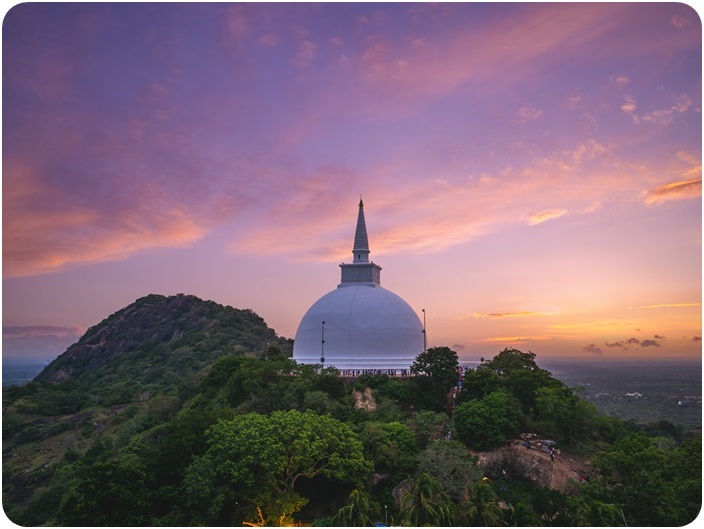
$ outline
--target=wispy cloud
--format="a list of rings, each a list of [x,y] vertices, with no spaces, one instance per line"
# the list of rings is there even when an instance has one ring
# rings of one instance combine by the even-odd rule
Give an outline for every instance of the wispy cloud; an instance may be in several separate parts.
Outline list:
[[[543,316],[552,315],[555,313],[548,313],[525,311],[520,312],[513,312],[491,313],[472,313],[472,317],[479,318],[490,318],[494,319],[509,318],[517,317],[538,316]]]
[[[72,205],[61,191],[42,184],[26,171],[18,173],[11,169],[3,173],[4,183],[9,191],[3,195],[3,236],[5,248],[3,258],[3,274],[7,277],[20,277],[51,272],[70,264],[85,264],[120,259],[145,248],[187,246],[202,237],[206,230],[191,214],[186,206],[165,203],[160,196],[145,193],[123,210],[103,209],[97,196],[94,205]],[[42,214],[38,216],[36,207],[44,204]],[[32,187],[31,192],[24,193],[28,186]],[[19,184],[12,190],[15,182]]]
[[[80,336],[84,333],[84,329],[79,326],[70,326],[66,327],[56,326],[41,325],[39,326],[10,326],[2,328],[2,334],[3,338],[21,338],[43,336],[68,337],[75,337]]]
[[[569,210],[563,209],[549,209],[533,214],[529,215],[527,220],[528,224],[532,226],[540,224],[549,220],[555,219],[563,216],[567,214]]]
[[[79,326],[58,326],[36,325],[34,326],[12,326],[2,327],[3,359],[25,360],[34,361],[38,360],[49,361],[63,352],[70,345],[76,342],[85,330]]]
[[[357,16],[322,36],[301,20],[319,7],[274,10],[252,5],[218,7],[220,15],[211,22],[221,38],[203,40],[205,60],[165,62],[165,47],[183,45],[179,32],[164,29],[164,41],[136,32],[112,53],[149,49],[143,75],[120,78],[120,90],[97,90],[102,99],[75,108],[68,103],[87,100],[81,81],[87,74],[98,81],[105,72],[91,69],[98,61],[90,44],[114,22],[100,15],[89,37],[81,40],[77,21],[67,28],[82,45],[56,51],[37,51],[34,46],[13,51],[6,79],[8,97],[29,98],[33,107],[8,134],[3,164],[5,276],[16,277],[53,272],[75,265],[117,260],[150,248],[187,248],[218,228],[229,229],[231,250],[258,255],[286,255],[293,259],[336,260],[349,254],[349,211],[340,205],[350,194],[375,189],[369,210],[384,211],[384,220],[374,225],[372,251],[429,253],[455,246],[519,222],[534,225],[569,214],[595,212],[596,207],[643,188],[644,176],[616,157],[619,146],[600,136],[541,140],[546,146],[539,149],[518,137],[503,161],[487,157],[472,181],[466,177],[474,155],[458,159],[440,154],[438,160],[420,157],[428,139],[408,124],[434,121],[421,111],[474,86],[492,93],[527,75],[541,77],[552,62],[594,57],[622,34],[624,21],[635,31],[655,13],[633,22],[627,5],[526,5],[520,12],[521,24],[508,24],[505,17],[491,16],[470,31],[449,24],[447,31],[425,35],[387,30],[391,27],[407,28],[383,9]],[[545,100],[527,96],[496,111],[496,128],[485,139],[452,130],[449,135],[468,149],[499,152],[506,147],[491,138],[506,136],[499,123],[510,126],[513,119],[547,122],[553,115]],[[680,49],[692,45],[690,33],[676,32],[647,47]],[[403,11],[403,16],[437,17],[436,22],[453,21],[453,7]],[[694,105],[682,98],[673,102],[670,111],[690,114]],[[587,96],[573,92],[570,105],[582,107]],[[207,90],[195,89],[196,79],[209,79]],[[469,102],[451,99],[454,109]],[[678,192],[692,194],[690,183]],[[623,56],[645,53],[628,49]],[[673,190],[654,193],[674,197]]]
[[[621,88],[626,86],[630,83],[630,79],[628,76],[621,74],[623,75],[619,75],[611,77],[611,81],[616,87]]]
[[[693,99],[686,93],[675,96],[670,107],[652,110],[638,115],[638,106],[635,99],[629,94],[625,95],[621,110],[630,116],[635,124],[647,124],[663,126],[669,126],[680,115],[685,113],[693,107]]]
[[[658,204],[673,200],[679,200],[700,197],[702,192],[702,179],[700,177],[695,179],[671,182],[653,189],[648,194],[645,199],[645,204]]]
[[[699,306],[703,304],[700,302],[684,302],[682,303],[669,303],[649,305],[645,306],[631,307],[629,308],[646,309],[674,308],[683,308]]]
[[[479,340],[479,342],[490,343],[504,343],[513,344],[528,343],[538,341],[552,340],[554,338],[552,336],[542,335],[536,336],[519,336],[497,337],[492,337]]]
[[[544,111],[537,109],[530,105],[525,105],[520,107],[517,113],[517,116],[514,121],[515,123],[522,124],[529,123],[527,122],[538,120],[544,117]]]

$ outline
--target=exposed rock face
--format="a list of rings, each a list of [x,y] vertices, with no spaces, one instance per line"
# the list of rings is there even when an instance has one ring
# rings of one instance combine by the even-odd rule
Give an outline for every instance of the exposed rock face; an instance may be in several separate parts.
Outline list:
[[[355,408],[359,409],[363,409],[367,411],[371,411],[375,410],[377,405],[376,400],[371,389],[366,387],[363,392],[358,390],[353,390],[354,404]]]
[[[564,454],[556,455],[554,463],[551,459],[549,453],[534,449],[526,449],[521,443],[490,452],[480,453],[478,462],[487,477],[491,479],[503,478],[508,479],[527,479],[539,485],[549,487],[565,493],[570,484],[579,484],[579,475],[586,476],[592,474],[593,470],[588,460]]]
[[[180,294],[173,296],[149,295],[116,312],[98,324],[88,329],[84,335],[38,375],[35,380],[63,381],[75,380],[114,363],[116,358],[135,360],[151,354],[188,348],[190,354],[207,353],[220,346],[226,352],[234,352],[243,348],[252,351],[259,351],[278,338],[273,330],[268,328],[264,320],[250,310],[241,310],[223,306],[211,301],[205,301],[193,296]]]

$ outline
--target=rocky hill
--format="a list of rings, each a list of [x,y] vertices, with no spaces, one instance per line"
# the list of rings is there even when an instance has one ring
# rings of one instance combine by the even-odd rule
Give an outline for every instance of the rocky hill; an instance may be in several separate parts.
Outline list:
[[[279,338],[263,319],[250,310],[242,310],[203,300],[191,295],[164,296],[152,294],[139,299],[87,330],[85,334],[39,374],[35,381],[67,382],[71,381],[100,386],[119,386],[124,389],[157,384],[162,390],[188,378],[220,356],[235,353],[261,353],[271,344],[280,344],[285,350],[286,340]]]

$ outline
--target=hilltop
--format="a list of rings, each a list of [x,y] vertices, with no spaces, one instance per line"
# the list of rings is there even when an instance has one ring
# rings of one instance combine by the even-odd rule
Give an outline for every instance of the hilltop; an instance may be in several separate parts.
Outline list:
[[[80,339],[46,367],[34,380],[41,381],[82,383],[103,391],[107,386],[124,392],[125,384],[134,389],[167,391],[189,378],[221,356],[236,353],[261,353],[272,343],[287,347],[287,341],[277,336],[274,330],[268,327],[263,319],[251,310],[242,310],[199,299],[195,296],[181,294],[170,296],[152,294],[141,298],[88,329]]]

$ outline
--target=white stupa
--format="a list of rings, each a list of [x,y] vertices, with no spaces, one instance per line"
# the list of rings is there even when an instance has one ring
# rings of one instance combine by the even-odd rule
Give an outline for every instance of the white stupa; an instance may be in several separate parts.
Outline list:
[[[353,263],[341,265],[341,282],[336,289],[323,296],[311,306],[304,316],[296,332],[292,357],[299,363],[316,364],[322,363],[326,366],[334,366],[341,370],[363,370],[367,369],[398,370],[409,369],[417,355],[423,352],[424,343],[423,326],[417,314],[402,298],[380,286],[380,266],[369,261],[369,247],[362,200],[360,199],[358,216],[353,249]]]

